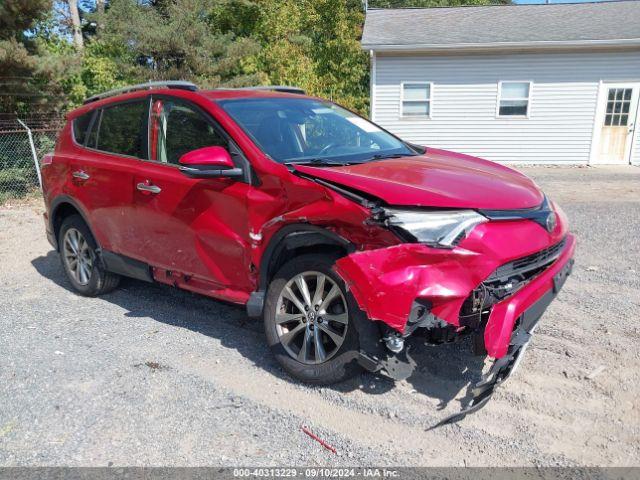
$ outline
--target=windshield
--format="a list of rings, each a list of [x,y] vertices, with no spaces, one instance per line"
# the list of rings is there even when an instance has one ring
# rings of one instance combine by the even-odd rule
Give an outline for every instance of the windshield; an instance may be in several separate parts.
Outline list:
[[[416,155],[413,151],[398,139],[361,117],[332,103],[308,98],[247,98],[218,101],[219,105],[236,121],[271,158],[281,163],[316,163],[337,164],[358,163],[397,156]]]

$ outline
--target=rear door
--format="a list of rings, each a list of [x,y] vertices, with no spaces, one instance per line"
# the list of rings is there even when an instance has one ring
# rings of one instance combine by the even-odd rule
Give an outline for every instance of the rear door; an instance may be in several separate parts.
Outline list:
[[[142,162],[134,178],[134,192],[135,216],[132,226],[136,230],[128,246],[132,256],[156,267],[154,274],[157,279],[195,290],[212,292],[230,287],[234,289],[249,288],[248,271],[249,256],[247,207],[246,196],[252,188],[247,181],[232,179],[193,179],[182,174],[178,169],[180,156],[193,150],[207,146],[220,146],[229,149],[238,166],[246,170],[248,166],[237,147],[209,114],[196,105],[185,100],[167,96],[154,96],[151,103],[149,138],[150,161]]]
[[[131,233],[128,220],[133,204],[133,173],[140,159],[147,158],[146,130],[147,126],[149,97],[107,105],[96,111],[91,120],[91,125],[82,139],[82,147],[70,162],[72,196],[78,199],[87,210],[91,227],[103,249],[126,254],[127,239]]]

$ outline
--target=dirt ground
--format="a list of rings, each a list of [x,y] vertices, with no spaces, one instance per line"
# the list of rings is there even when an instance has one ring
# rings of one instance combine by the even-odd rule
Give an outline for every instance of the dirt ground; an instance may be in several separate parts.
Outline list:
[[[478,380],[483,362],[469,353],[470,344],[417,348],[414,354],[420,368],[407,381],[395,382],[367,373],[338,386],[319,388],[297,384],[280,369],[266,348],[261,323],[249,320],[241,309],[166,287],[127,279],[119,290],[101,298],[87,299],[74,295],[44,234],[41,201],[15,202],[0,209],[0,466],[31,465],[228,465],[565,466],[639,466],[640,456],[640,168],[547,168],[521,168],[564,208],[579,241],[574,272],[544,316],[522,365],[484,409],[454,425],[426,430],[448,414],[457,411],[471,381]],[[303,424],[338,450],[332,454],[300,430]]]

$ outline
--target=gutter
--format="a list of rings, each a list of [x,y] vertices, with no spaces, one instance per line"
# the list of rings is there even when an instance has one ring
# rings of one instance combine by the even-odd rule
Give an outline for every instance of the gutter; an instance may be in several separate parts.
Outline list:
[[[502,42],[480,43],[427,44],[380,44],[362,43],[361,49],[376,52],[410,52],[431,53],[455,51],[457,52],[464,51],[472,52],[479,51],[522,50],[580,49],[609,48],[640,48],[640,37],[631,39],[593,40],[554,41]]]

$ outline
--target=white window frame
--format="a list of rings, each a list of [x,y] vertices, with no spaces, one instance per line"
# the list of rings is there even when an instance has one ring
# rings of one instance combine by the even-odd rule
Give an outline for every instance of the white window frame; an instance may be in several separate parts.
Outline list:
[[[400,83],[400,119],[430,119],[432,115],[433,97],[433,82],[425,81],[404,81]],[[404,102],[404,89],[406,84],[411,85],[423,85],[429,87],[429,95],[426,101],[429,106],[429,115],[405,115],[403,106]]]
[[[528,119],[530,115],[533,84],[533,81],[527,80],[509,80],[505,81],[499,81],[498,84],[497,100],[496,105],[496,118],[505,119]],[[528,84],[528,97],[504,99],[508,101],[513,100],[527,100],[527,109],[525,115],[500,115],[500,105],[502,100],[502,87],[503,83],[517,83]]]

